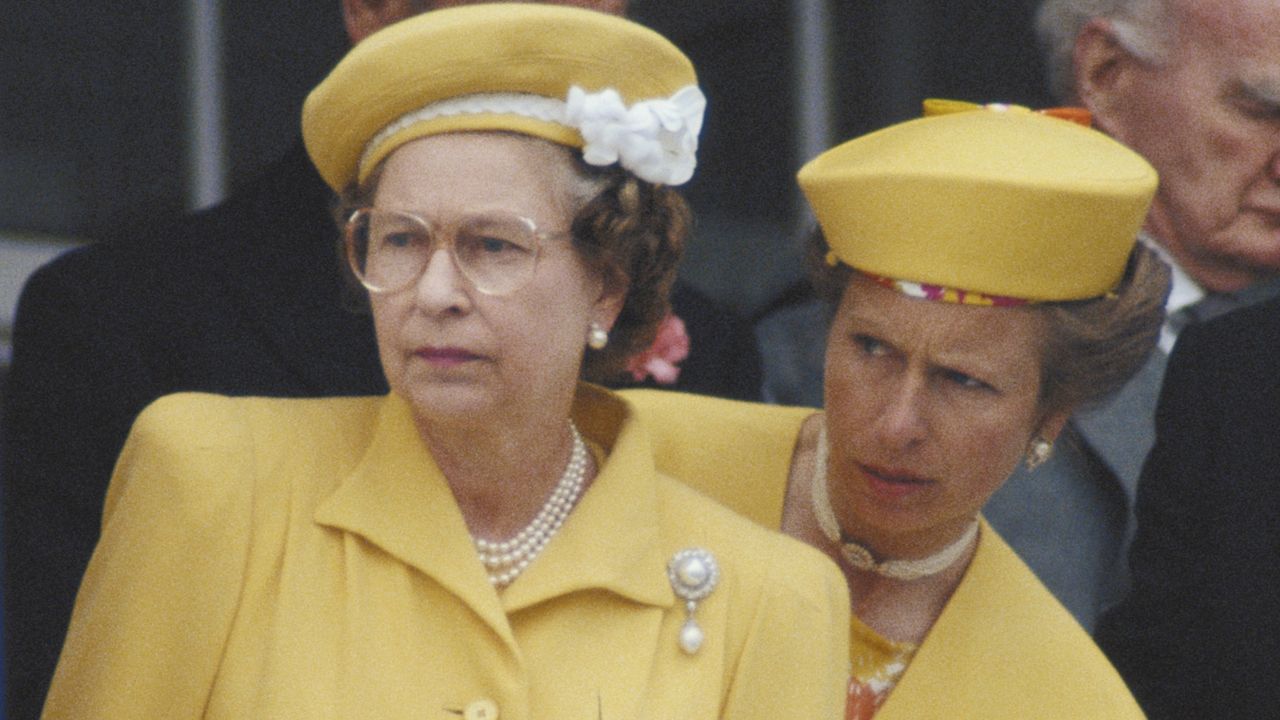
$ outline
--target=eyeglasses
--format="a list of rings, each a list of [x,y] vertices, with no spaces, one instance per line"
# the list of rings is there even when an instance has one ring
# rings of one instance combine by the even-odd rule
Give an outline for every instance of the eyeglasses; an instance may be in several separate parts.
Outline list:
[[[541,233],[532,220],[517,215],[487,214],[466,217],[446,230],[414,214],[393,210],[367,207],[356,210],[347,221],[345,239],[348,262],[362,285],[372,293],[393,293],[406,289],[418,281],[439,245],[438,241],[444,242],[456,267],[478,291],[489,295],[506,295],[523,287],[532,279],[544,240],[569,233]]]

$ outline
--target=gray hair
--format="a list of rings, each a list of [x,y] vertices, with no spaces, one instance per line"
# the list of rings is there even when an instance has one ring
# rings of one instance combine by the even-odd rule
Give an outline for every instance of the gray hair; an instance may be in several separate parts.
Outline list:
[[[1043,0],[1036,16],[1036,32],[1046,63],[1050,92],[1062,102],[1073,102],[1078,100],[1074,85],[1073,52],[1077,38],[1090,19],[1099,18],[1110,20],[1117,41],[1125,50],[1145,62],[1158,63],[1164,61],[1174,30],[1174,9],[1172,0]]]

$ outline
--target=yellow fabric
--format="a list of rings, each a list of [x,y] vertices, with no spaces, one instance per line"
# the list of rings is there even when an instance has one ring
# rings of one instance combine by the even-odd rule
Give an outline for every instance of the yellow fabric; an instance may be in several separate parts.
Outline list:
[[[450,8],[426,13],[391,25],[360,42],[306,99],[302,119],[303,139],[314,162],[328,185],[339,192],[357,176],[357,165],[367,143],[392,122],[410,112],[442,100],[483,93],[526,93],[564,101],[572,84],[591,92],[614,88],[628,105],[643,100],[668,97],[685,86],[697,84],[694,69],[682,52],[662,36],[634,22],[608,14],[576,8],[536,4],[493,3]],[[508,115],[481,114],[442,120],[433,127],[399,134],[383,144],[362,170],[366,172],[398,145],[423,134],[465,129],[512,130],[580,148],[583,143],[581,135],[549,119],[542,121]]]
[[[877,689],[885,685],[895,684],[919,646],[912,643],[892,641],[881,636],[855,616],[851,620],[850,645],[852,677],[856,680],[873,686]]]
[[[561,531],[528,570],[500,596],[489,586],[453,497],[418,437],[406,403],[394,397],[309,400],[237,399],[187,393],[153,403],[136,422],[109,489],[102,536],[83,584],[46,710],[46,718],[454,718],[491,700],[504,720],[563,718],[839,718],[847,674],[847,636],[828,629],[848,621],[847,592],[836,568],[813,549],[761,529],[653,470],[650,445],[624,403],[600,389],[583,388],[574,415],[584,434],[611,455]],[[674,553],[691,545],[709,549],[720,562],[721,584],[696,610],[707,640],[697,656],[687,656],[676,645],[686,610],[671,592],[664,566]]]
[[[981,718],[985,720],[1127,719],[1144,717],[1121,679],[1091,639],[990,526],[983,522],[977,552],[960,584],[875,720]],[[741,493],[736,488],[746,485],[786,486],[787,474],[775,462],[757,463],[760,453],[785,452],[789,458],[801,420],[815,410],[759,405],[657,391],[623,391],[653,439],[659,471],[678,478],[736,510],[755,517],[781,517],[781,509],[759,506],[760,497],[775,497],[780,504],[784,491]],[[707,447],[719,455],[719,462],[708,461],[686,446]]]
[[[852,672],[845,720],[869,720],[883,704],[907,668],[918,647],[912,643],[890,641],[877,633],[854,615],[851,619],[850,646]]]
[[[987,109],[923,118],[901,123],[847,142],[823,153],[800,169],[798,180],[836,257],[854,268],[889,278],[1036,301],[1072,300],[1102,295],[1119,283],[1157,183],[1156,172],[1140,156],[1103,134],[1068,121],[1024,111]]]
[[[753,403],[709,398],[657,390],[627,390],[620,393],[632,404],[639,419],[647,425],[659,471],[690,482],[702,492],[750,519],[769,528],[780,527],[791,455],[803,421],[816,411],[810,408],[766,406]]]
[[[1034,110],[1024,106],[998,103],[982,105],[965,101],[933,98],[923,100],[923,116],[926,117],[951,113],[995,109],[1003,111],[1024,112],[1035,112],[1060,119],[1068,120],[1084,127],[1092,127],[1092,113],[1084,107],[1064,106]]]
[[[983,521],[978,549],[963,579],[876,720],[947,718],[980,718],[995,720],[1072,718],[1109,719],[1137,719],[1145,717],[1122,680],[1092,640],[991,527]]]

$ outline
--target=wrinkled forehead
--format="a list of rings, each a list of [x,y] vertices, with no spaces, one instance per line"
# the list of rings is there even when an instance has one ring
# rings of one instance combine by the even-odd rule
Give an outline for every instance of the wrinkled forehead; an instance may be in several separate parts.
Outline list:
[[[380,167],[372,197],[376,206],[419,213],[443,222],[478,213],[504,212],[525,216],[544,226],[561,224],[576,210],[574,196],[579,174],[569,150],[548,141],[512,133],[486,131],[450,133],[413,140],[393,151]]]
[[[936,302],[907,296],[884,287],[865,277],[855,276],[847,288],[833,325],[833,332],[865,334],[902,352],[916,355],[942,366],[963,366],[1000,374],[1021,373],[1029,377],[1038,377],[1047,327],[1045,316],[1029,306],[1011,307],[978,306]]]
[[[1268,58],[1273,64],[1280,64],[1280,4],[1273,0],[1168,0],[1179,37],[1183,39],[1186,50],[1218,59],[1253,57],[1258,62]]]

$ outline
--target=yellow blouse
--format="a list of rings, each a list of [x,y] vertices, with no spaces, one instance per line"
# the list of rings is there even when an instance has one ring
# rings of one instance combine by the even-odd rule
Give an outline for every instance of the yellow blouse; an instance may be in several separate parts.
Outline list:
[[[912,643],[898,642],[885,638],[866,625],[856,615],[851,618],[850,647],[852,670],[846,714],[846,720],[861,720],[872,717],[888,696],[906,670],[918,646]]]
[[[839,718],[847,673],[847,635],[828,630],[849,621],[847,592],[837,569],[813,549],[755,526],[655,471],[648,439],[623,402],[599,389],[583,388],[573,414],[584,436],[609,451],[608,460],[558,535],[523,575],[500,595],[491,587],[452,495],[418,437],[407,404],[395,397],[283,401],[184,394],[161,399],[141,414],[119,462],[107,497],[102,536],[77,599],[70,631],[45,709],[45,718],[397,718],[513,720],[641,718]],[[690,656],[677,643],[688,612],[671,590],[665,564],[677,551],[693,546],[709,549],[720,564],[720,584],[695,610],[707,640]]]
[[[1127,719],[1144,717],[1125,684],[1087,634],[989,525],[982,521],[976,552],[961,582],[878,713],[875,720],[914,720],[976,718],[987,720]],[[683,480],[734,509],[772,527],[779,527],[791,455],[803,421],[816,410],[763,405],[649,390],[623,392],[653,436],[658,470]],[[852,662],[862,665],[867,646],[853,629]]]
[[[913,643],[892,641],[880,635],[855,616],[851,619],[850,638],[851,668],[853,680],[869,685],[875,692],[886,691],[893,686],[902,675],[918,647]]]

